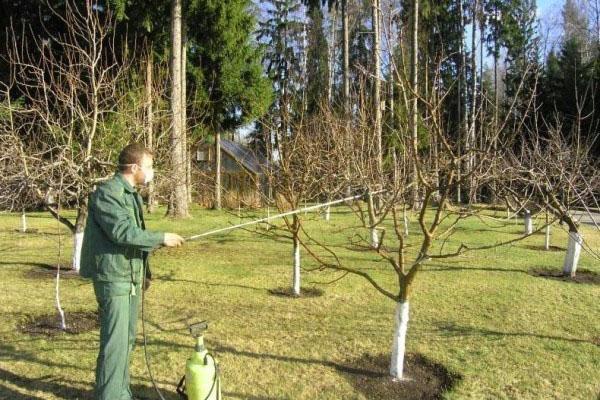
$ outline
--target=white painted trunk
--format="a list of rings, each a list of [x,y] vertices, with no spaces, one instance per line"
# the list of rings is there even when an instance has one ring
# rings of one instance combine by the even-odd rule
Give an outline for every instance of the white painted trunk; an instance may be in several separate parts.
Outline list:
[[[409,318],[409,301],[397,303],[394,322],[395,321],[393,338],[390,371],[390,375],[396,379],[403,379],[403,368],[406,344],[406,336]]]
[[[528,235],[532,234],[533,230],[533,225],[531,215],[532,214],[528,211],[526,211],[524,219],[524,232],[527,236]]]
[[[266,229],[267,231],[270,230],[270,223],[268,220],[266,223]],[[267,207],[267,218],[270,218],[270,207]]]
[[[405,211],[403,216],[404,232],[404,236],[407,237],[409,236],[409,224],[408,217]]]
[[[59,268],[57,271],[55,289],[55,303],[60,319],[60,329],[64,331],[65,329],[66,331],[66,323],[65,314],[60,301],[60,284],[59,286],[60,278],[60,265],[59,263]]]
[[[583,241],[582,235],[576,232],[569,232],[569,239],[567,251],[563,267],[563,273],[572,277],[575,277]]]
[[[374,226],[370,230],[371,240],[371,244],[372,248],[377,248],[379,245],[379,238],[377,230]]]
[[[330,221],[331,207],[332,206],[328,205],[325,210],[325,214],[324,217],[325,221]]]
[[[545,229],[545,247],[544,245],[545,250],[549,250],[550,248],[551,227],[550,225],[549,225],[547,225]]]
[[[293,291],[294,295],[299,296],[300,294],[300,284],[301,286],[300,271],[301,262],[300,255],[300,244],[299,239],[295,236],[293,243],[293,285]]]
[[[27,225],[26,214],[24,213],[22,213],[21,218],[21,231],[22,233],[26,233],[27,231]]]
[[[84,232],[78,232],[73,235],[73,246],[72,265],[72,269],[78,272],[80,269],[81,252],[84,235]]]

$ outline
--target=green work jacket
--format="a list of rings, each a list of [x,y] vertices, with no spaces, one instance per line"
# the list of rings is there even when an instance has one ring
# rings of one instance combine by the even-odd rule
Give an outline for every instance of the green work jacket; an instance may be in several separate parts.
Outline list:
[[[82,246],[80,276],[99,282],[128,282],[140,284],[142,276],[142,267],[146,264],[146,277],[151,277],[147,262],[149,252],[161,245],[164,239],[164,232],[152,232],[145,230],[141,197],[131,185],[124,178],[122,174],[116,173],[113,178],[99,185],[90,196],[88,206],[88,213]]]

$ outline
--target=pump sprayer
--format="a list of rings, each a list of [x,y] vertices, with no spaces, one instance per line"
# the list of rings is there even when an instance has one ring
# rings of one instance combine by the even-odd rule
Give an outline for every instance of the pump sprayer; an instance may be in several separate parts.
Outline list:
[[[177,388],[177,392],[183,399],[190,400],[221,400],[221,396],[219,367],[215,359],[207,350],[204,344],[204,333],[208,328],[208,323],[205,321],[189,325],[190,334],[196,339],[195,351],[187,361],[185,374],[181,379]]]

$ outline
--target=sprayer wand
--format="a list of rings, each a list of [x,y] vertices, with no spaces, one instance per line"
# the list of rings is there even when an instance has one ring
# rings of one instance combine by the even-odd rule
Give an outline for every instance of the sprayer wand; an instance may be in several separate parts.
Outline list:
[[[200,239],[200,238],[237,229],[248,226],[257,224],[292,215],[315,210],[332,205],[365,198],[365,193],[336,200],[294,210],[259,219],[240,224],[214,230],[191,236],[185,239],[187,241],[192,241]],[[370,193],[373,195],[385,192],[387,191],[385,189]]]

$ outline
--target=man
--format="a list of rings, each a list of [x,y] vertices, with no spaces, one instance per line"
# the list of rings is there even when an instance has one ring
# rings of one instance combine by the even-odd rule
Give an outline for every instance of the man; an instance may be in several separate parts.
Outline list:
[[[100,346],[96,367],[95,398],[99,400],[133,400],[130,388],[129,369],[130,355],[135,343],[136,329],[141,290],[147,288],[151,276],[148,266],[148,253],[162,245],[172,247],[181,245],[184,240],[178,234],[146,231],[144,222],[142,200],[135,187],[150,182],[153,178],[152,153],[141,144],[132,144],[125,147],[119,155],[119,171],[109,180],[101,185],[90,195],[87,220],[82,248],[80,275],[92,279],[100,317]]]

